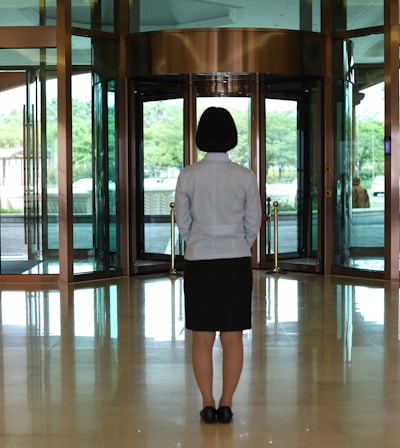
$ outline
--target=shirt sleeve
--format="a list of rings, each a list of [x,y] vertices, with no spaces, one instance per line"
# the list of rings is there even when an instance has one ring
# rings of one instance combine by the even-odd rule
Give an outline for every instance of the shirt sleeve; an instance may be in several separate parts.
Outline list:
[[[253,172],[251,172],[250,181],[247,191],[246,195],[245,206],[244,221],[245,237],[250,247],[252,246],[256,238],[260,228],[261,224],[261,201],[256,178]]]
[[[190,235],[192,224],[191,205],[191,201],[189,195],[184,191],[182,183],[182,177],[183,176],[179,175],[176,188],[175,195],[175,216],[177,225],[180,233],[184,241],[187,241]]]

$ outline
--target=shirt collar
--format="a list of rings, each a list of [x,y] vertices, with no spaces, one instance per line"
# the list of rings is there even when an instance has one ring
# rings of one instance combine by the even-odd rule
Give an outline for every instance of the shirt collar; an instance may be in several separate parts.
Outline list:
[[[215,153],[210,152],[205,155],[204,160],[211,161],[230,161],[228,154],[225,152],[223,152]]]

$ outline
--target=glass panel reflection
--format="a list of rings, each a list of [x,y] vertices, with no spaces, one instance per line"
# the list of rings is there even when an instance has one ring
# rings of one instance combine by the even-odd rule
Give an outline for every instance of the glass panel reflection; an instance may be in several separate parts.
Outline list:
[[[182,279],[177,280],[161,279],[146,282],[144,287],[145,303],[144,311],[145,317],[145,335],[148,340],[155,344],[164,342],[175,343],[184,341],[185,337],[184,308],[183,285]]]
[[[268,343],[273,344],[296,344],[296,334],[300,331],[300,327],[309,329],[316,325],[315,330],[318,334],[317,327],[324,323],[324,312],[330,312],[330,320],[331,330],[326,329],[327,333],[332,333],[330,351],[340,357],[343,364],[350,363],[359,352],[364,350],[367,339],[371,344],[384,344],[385,306],[385,289],[378,287],[371,287],[343,284],[337,284],[333,294],[325,290],[325,301],[319,297],[322,291],[312,280],[299,282],[298,280],[275,276],[267,276],[265,280],[265,321],[268,333],[274,336]],[[319,312],[317,302],[323,300]],[[315,340],[317,348],[319,344]]]
[[[299,315],[298,314],[298,282],[293,280],[279,279],[276,277],[266,278],[266,325],[275,325],[281,322],[298,322]]]
[[[59,291],[51,291],[47,292],[37,291],[26,292],[22,291],[2,291],[0,294],[0,302],[1,324],[7,330],[17,333],[21,336],[26,335],[49,336],[59,336],[61,333],[61,326],[60,313],[61,311]]]

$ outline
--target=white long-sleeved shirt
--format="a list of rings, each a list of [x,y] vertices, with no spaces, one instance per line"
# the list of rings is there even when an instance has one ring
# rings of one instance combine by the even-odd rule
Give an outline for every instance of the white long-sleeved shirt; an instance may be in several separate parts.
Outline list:
[[[201,260],[245,257],[250,256],[250,251],[261,225],[261,203],[256,178],[252,171],[238,164],[231,161],[226,153],[207,153],[203,160],[185,168],[181,172],[178,179],[175,196],[175,210],[176,222],[182,237],[186,243],[185,260]]]

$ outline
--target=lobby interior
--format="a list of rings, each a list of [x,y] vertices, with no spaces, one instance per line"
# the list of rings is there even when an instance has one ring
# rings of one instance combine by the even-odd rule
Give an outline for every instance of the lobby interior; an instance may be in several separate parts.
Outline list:
[[[6,115],[3,108],[17,103],[16,89],[23,89],[24,150],[6,151],[0,142],[3,168],[0,178],[0,446],[6,448],[103,448],[118,447],[263,448],[338,448],[398,447],[400,437],[399,248],[399,4],[398,0],[290,1],[240,0],[73,0],[2,0],[0,7],[0,120]],[[208,100],[237,102],[233,107],[246,114],[248,151],[243,161],[258,174],[264,215],[272,218],[262,229],[253,252],[253,327],[243,334],[245,357],[241,380],[234,398],[232,423],[207,425],[200,421],[201,401],[191,367],[191,336],[184,326],[182,244],[170,223],[171,179],[159,176],[147,179],[153,139],[145,125],[154,105],[177,107],[181,117],[177,123],[181,133],[178,164],[188,165],[199,157],[193,142],[198,113]],[[295,116],[295,173],[283,183],[274,183],[267,163],[273,152],[268,123],[285,104]],[[351,209],[351,179],[359,175],[362,154],[368,157],[362,177],[370,192],[371,208]],[[275,224],[270,191],[282,191],[296,186]],[[218,337],[214,348],[216,400],[221,390],[221,348]],[[92,136],[87,140],[74,133],[85,121],[88,115]],[[366,145],[362,140],[367,132],[359,125],[370,112],[374,117]],[[383,191],[375,195],[372,184],[377,176],[384,176]],[[152,193],[160,194],[161,183],[163,196],[156,196],[156,211],[148,212]],[[11,181],[22,171],[22,195]],[[90,149],[82,160],[82,140]],[[89,112],[77,113],[81,100]]]

